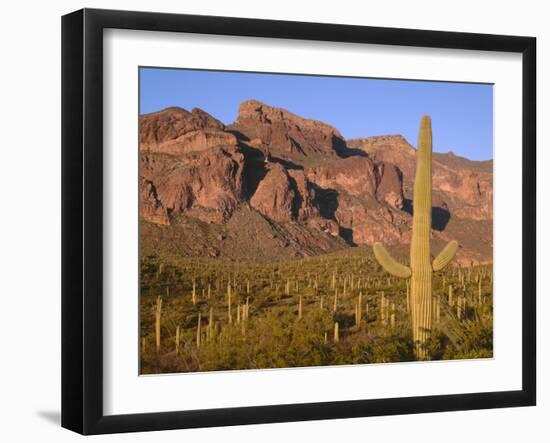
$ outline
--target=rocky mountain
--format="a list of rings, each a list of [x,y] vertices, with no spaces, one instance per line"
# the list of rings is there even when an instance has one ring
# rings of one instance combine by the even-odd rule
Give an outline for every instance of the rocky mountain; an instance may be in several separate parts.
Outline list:
[[[397,249],[410,242],[412,215],[412,188],[416,163],[415,150],[400,134],[345,140],[337,129],[325,123],[300,117],[286,110],[251,100],[241,103],[236,122],[227,127],[201,109],[188,110],[174,107],[140,117],[140,203],[143,254],[166,252],[187,255],[209,255],[241,260],[272,261],[319,254],[334,250],[371,244],[380,241]],[[434,253],[448,239],[457,239],[461,245],[457,259],[463,264],[492,262],[492,162],[476,162],[451,154],[435,154],[433,161],[433,243]]]

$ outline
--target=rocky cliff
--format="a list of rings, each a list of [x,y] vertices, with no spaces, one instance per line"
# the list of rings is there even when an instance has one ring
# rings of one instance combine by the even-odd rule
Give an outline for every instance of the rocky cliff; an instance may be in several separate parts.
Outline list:
[[[336,128],[253,100],[242,102],[236,121],[227,127],[203,110],[172,108],[140,117],[140,203],[143,245],[150,251],[163,247],[187,255],[206,254],[230,258],[268,261],[318,254],[336,249],[372,244],[377,241],[396,246],[409,243],[412,209],[412,187],[415,169],[415,149],[400,135],[392,135],[345,140]],[[450,154],[434,154],[433,175],[434,196],[433,221],[434,248],[450,237],[460,241],[459,261],[466,264],[492,261],[492,162],[475,162]]]

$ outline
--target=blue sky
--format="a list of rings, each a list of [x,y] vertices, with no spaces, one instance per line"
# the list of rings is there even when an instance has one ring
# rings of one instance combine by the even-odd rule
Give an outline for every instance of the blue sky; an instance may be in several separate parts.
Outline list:
[[[194,107],[201,108],[227,125],[236,119],[239,104],[246,99],[255,99],[270,105],[284,108],[303,117],[320,120],[338,128],[345,138],[350,138],[389,134],[401,134],[416,147],[418,127],[422,114],[431,114],[432,120],[434,152],[451,152],[475,160],[484,160],[493,158],[493,85],[459,83],[290,75],[150,68],[140,68],[140,114],[157,111],[170,106],[177,106],[190,110]]]

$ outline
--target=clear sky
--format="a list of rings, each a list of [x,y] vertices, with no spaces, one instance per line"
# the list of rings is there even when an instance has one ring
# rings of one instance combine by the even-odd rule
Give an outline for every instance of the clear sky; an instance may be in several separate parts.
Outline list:
[[[475,160],[484,160],[493,158],[493,85],[459,83],[290,75],[171,69],[140,68],[140,114],[154,112],[170,106],[177,106],[190,110],[195,107],[201,108],[227,125],[235,121],[239,104],[246,99],[255,99],[270,105],[284,108],[302,117],[316,119],[335,126],[345,138],[350,138],[389,134],[401,134],[416,147],[419,122],[422,114],[429,114],[432,118],[434,152],[451,152]]]

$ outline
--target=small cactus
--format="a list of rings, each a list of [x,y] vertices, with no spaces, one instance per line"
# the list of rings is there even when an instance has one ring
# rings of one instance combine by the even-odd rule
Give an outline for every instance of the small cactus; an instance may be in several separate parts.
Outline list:
[[[160,328],[161,322],[162,300],[163,299],[159,296],[158,295],[157,299],[155,311],[155,330],[156,344],[156,348],[157,354],[160,350],[161,336],[161,326]]]
[[[179,324],[176,328],[176,335],[175,339],[176,349],[176,355],[180,354],[179,353],[180,339],[180,328]]]
[[[481,279],[479,279],[478,284],[478,304],[481,304],[482,302],[482,284]]]
[[[200,349],[201,343],[201,314],[199,311],[198,318],[196,336],[196,348],[199,349]]]
[[[410,313],[410,280],[407,279],[406,282],[406,307],[407,313]]]
[[[227,288],[228,308],[228,323],[231,324],[232,322],[232,313],[231,304],[232,298],[231,285],[229,282]]]
[[[210,307],[209,314],[208,333],[208,339],[212,339],[213,333],[213,309],[214,308]]]

